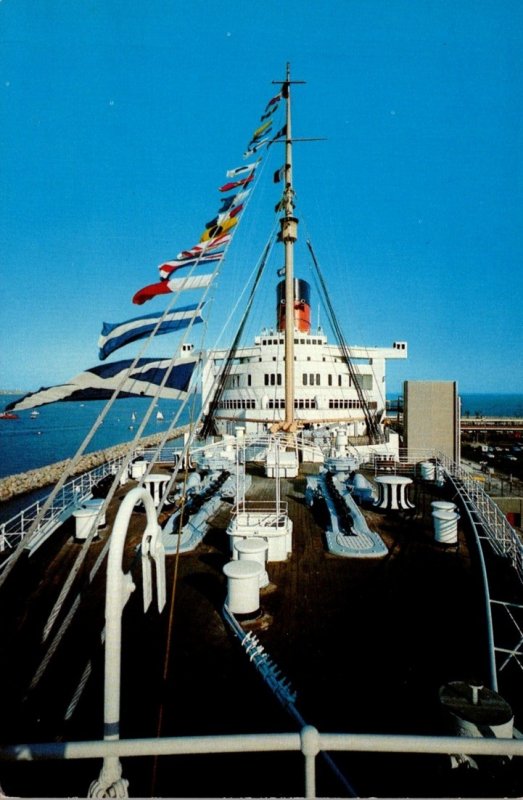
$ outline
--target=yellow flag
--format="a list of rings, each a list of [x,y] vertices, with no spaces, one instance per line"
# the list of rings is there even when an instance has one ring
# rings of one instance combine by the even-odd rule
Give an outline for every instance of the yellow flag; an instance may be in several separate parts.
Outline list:
[[[231,229],[237,224],[238,220],[235,216],[234,218],[228,218],[224,220],[219,224],[213,226],[205,230],[201,237],[199,241],[204,242],[214,238],[221,235],[225,233]]]

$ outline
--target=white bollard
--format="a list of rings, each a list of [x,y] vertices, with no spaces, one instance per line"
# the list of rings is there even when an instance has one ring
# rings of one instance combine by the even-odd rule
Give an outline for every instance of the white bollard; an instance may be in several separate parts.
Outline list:
[[[456,506],[453,502],[442,500],[432,501],[431,504],[433,511],[435,510],[452,511],[456,511]]]
[[[98,512],[97,509],[89,508],[79,508],[72,513],[75,519],[75,539],[78,541],[83,541],[87,539],[92,528],[93,524]]]
[[[258,561],[243,560],[229,561],[222,569],[228,580],[227,606],[233,614],[253,614],[258,611],[260,606],[259,595],[259,582],[263,567]]]
[[[131,463],[131,476],[133,480],[138,480],[145,474],[147,467],[147,461],[143,460],[138,460]]]
[[[91,509],[97,514],[105,501],[101,498],[94,498],[83,501],[81,505],[82,508]],[[104,511],[98,521],[98,527],[104,527],[106,524],[106,515]]]
[[[234,546],[237,553],[237,557],[240,561],[245,560],[250,560],[260,563],[262,567],[259,578],[259,587],[264,589],[269,583],[269,578],[266,569],[266,564],[268,549],[268,545],[267,540],[261,537],[254,537],[246,539],[242,539],[236,542]]]
[[[434,463],[430,462],[420,462],[420,468],[421,476],[423,480],[430,481],[434,480],[436,472],[436,468]]]
[[[455,511],[451,511],[435,509],[432,514],[434,523],[435,535],[435,541],[442,544],[456,544],[458,540],[457,523],[459,519],[459,515]]]

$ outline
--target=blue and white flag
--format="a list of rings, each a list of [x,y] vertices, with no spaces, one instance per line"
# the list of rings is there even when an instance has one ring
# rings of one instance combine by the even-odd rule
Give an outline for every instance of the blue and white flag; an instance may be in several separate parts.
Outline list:
[[[112,353],[118,349],[132,342],[145,338],[151,334],[162,318],[162,313],[154,313],[119,323],[103,323],[102,332],[98,343],[100,360],[104,360]],[[191,322],[195,324],[203,322],[201,311],[204,304],[202,303],[199,308],[197,304],[189,305],[167,313],[154,335],[161,335],[178,331],[187,328]]]
[[[41,389],[9,404],[9,409],[24,410],[59,401],[81,401],[109,399],[132,364],[133,360],[125,360],[94,367],[79,374],[65,384]],[[175,360],[149,358],[139,359],[135,367],[125,378],[120,389],[119,397],[144,396],[155,396],[169,368],[169,374],[160,396],[166,399],[181,399],[186,395],[198,358],[193,355],[189,357]]]
[[[259,161],[251,164],[244,165],[233,169],[228,170],[226,173],[226,177],[232,178],[242,174],[246,172],[249,172],[257,168]]]

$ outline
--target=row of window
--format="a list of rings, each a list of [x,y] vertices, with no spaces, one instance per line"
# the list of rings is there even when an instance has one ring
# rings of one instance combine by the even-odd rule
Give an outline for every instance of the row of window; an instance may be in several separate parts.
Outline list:
[[[275,374],[274,372],[270,374],[266,373],[264,375],[264,385],[268,386],[269,385],[273,386],[278,384],[278,386],[282,385],[282,374],[280,373]]]
[[[305,386],[321,386],[321,373],[302,373],[302,384]],[[282,386],[282,373],[264,373],[264,386]],[[367,390],[372,390],[372,375],[358,375],[357,380],[362,389]],[[327,374],[327,382],[328,386],[333,386],[335,377],[337,379],[337,384],[340,388],[344,384],[343,375],[339,374],[337,375]],[[346,375],[345,384],[348,378],[348,386],[352,386],[352,381],[351,377]],[[252,385],[249,379],[248,386]],[[234,388],[231,385],[226,388]],[[250,375],[247,377],[250,379]]]
[[[240,388],[240,374],[232,374],[227,377],[225,383],[225,388],[227,389]],[[251,386],[252,378],[251,374],[247,374],[247,386]]]
[[[316,400],[307,398],[299,398],[294,400],[294,409],[316,409],[317,407]],[[285,399],[272,399],[268,401],[268,409],[285,409]]]
[[[313,374],[315,373],[303,373],[302,378],[302,382],[304,386],[309,385],[313,386],[316,385],[318,386],[321,385],[321,376],[319,373]],[[340,377],[341,380],[341,376]]]
[[[359,409],[362,407],[360,401],[356,399],[329,399],[329,409]],[[367,403],[367,407],[372,410],[377,408],[377,401],[371,401]]]
[[[294,344],[306,344],[319,345],[323,344],[323,340],[314,338],[309,339],[301,338],[294,338]],[[270,339],[262,339],[261,345],[284,345],[284,338],[276,339]]]
[[[219,401],[218,407],[225,410],[252,409],[256,409],[256,404],[254,399],[237,399],[235,400],[223,400]],[[329,409],[357,409],[361,408],[360,400],[348,399],[329,399]],[[294,403],[294,409],[317,409],[317,403],[314,398],[295,398]],[[268,404],[268,409],[285,409],[285,400],[283,399],[269,399]],[[369,408],[376,408],[376,402],[369,402]]]
[[[254,399],[238,399],[236,400],[223,400],[219,401],[218,406],[221,409],[256,409],[256,404]]]

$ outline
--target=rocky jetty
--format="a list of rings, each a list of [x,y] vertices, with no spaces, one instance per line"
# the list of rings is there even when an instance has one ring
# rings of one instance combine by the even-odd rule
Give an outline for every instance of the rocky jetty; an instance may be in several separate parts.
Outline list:
[[[5,502],[16,496],[36,490],[53,484],[57,482],[70,460],[65,460],[36,469],[6,477],[0,480],[0,502]],[[97,467],[107,461],[126,454],[129,448],[129,443],[124,443],[103,450],[83,455],[74,469],[71,473],[71,477],[81,474]],[[144,437],[133,447],[152,447],[161,443],[165,435],[160,433]],[[169,440],[179,438],[190,426],[182,426],[172,431],[168,436]]]

